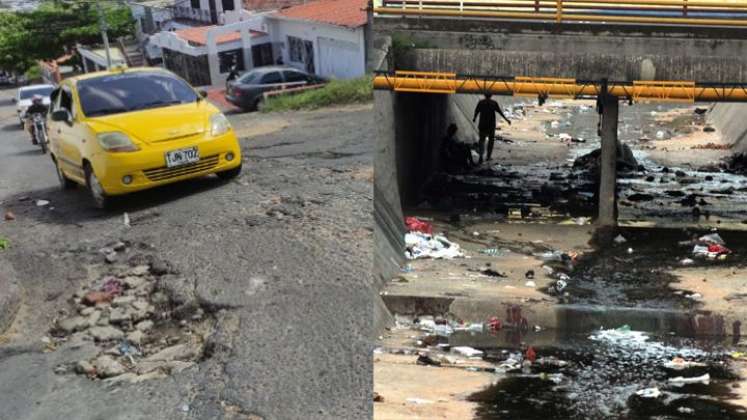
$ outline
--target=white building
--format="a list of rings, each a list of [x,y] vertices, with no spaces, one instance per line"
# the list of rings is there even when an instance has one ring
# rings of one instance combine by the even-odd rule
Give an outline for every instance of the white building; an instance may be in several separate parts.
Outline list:
[[[249,70],[256,67],[282,62],[321,76],[331,78],[354,78],[364,75],[366,67],[366,50],[367,0],[319,0],[269,13],[253,13],[242,9],[240,0],[177,0],[171,10],[174,19],[159,23],[161,29],[143,42],[148,58],[162,57],[164,67],[178,74],[196,86],[224,86],[232,64],[236,63],[239,70]],[[138,2],[146,9],[139,15],[156,16],[154,9],[149,12],[143,3],[150,3],[150,7],[156,7],[154,2]],[[144,26],[149,26],[148,20],[144,19]]]
[[[366,68],[367,0],[319,0],[283,9],[269,17],[270,23],[269,30],[274,42],[282,50],[277,53],[282,59],[284,63],[323,77],[346,79],[359,77],[365,74]]]
[[[235,63],[239,70],[247,70],[255,67],[274,63],[273,50],[270,37],[262,15],[244,21],[220,26],[216,25],[195,27],[160,32],[150,37],[151,43],[160,47],[163,53],[163,66],[181,76],[195,86],[216,86],[224,84],[231,67]]]

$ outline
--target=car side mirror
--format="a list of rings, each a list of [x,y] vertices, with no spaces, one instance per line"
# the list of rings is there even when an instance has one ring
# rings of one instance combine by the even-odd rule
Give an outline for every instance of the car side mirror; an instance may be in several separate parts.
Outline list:
[[[207,98],[208,94],[208,92],[204,90],[199,90],[199,95],[203,98]]]
[[[17,99],[14,97],[10,100],[12,100],[12,104],[13,102],[14,104],[17,103]]]
[[[64,109],[60,110],[58,110],[53,112],[51,115],[51,120],[57,122],[65,122],[69,124],[71,124],[72,120],[72,117],[68,111]]]

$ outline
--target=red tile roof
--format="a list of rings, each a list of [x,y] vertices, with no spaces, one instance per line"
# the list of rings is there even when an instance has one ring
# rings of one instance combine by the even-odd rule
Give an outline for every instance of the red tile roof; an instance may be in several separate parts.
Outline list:
[[[212,26],[208,26],[194,27],[177,30],[174,33],[179,37],[194,44],[203,45],[207,45],[207,32],[211,29],[218,27],[214,25]],[[220,44],[236,41],[241,39],[240,31],[233,31],[235,32],[225,33],[217,36],[217,43]],[[253,37],[265,35],[265,33],[257,31],[251,31],[252,38]]]
[[[302,5],[295,6],[284,9],[278,12],[277,15],[290,19],[316,22],[352,28],[364,26],[367,22],[367,13],[366,8],[369,0],[318,0]]]

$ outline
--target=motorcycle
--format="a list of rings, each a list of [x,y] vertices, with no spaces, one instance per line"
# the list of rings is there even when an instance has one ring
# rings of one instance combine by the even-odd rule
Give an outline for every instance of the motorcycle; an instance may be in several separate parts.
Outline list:
[[[36,113],[32,115],[32,129],[34,137],[37,143],[41,148],[43,154],[47,153],[48,138],[46,126],[46,118],[42,114]]]

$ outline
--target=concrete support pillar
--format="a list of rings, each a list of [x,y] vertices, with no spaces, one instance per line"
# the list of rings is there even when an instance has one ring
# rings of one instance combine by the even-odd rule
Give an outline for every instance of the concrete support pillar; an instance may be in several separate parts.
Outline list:
[[[374,236],[374,270],[375,278],[381,287],[395,275],[404,261],[404,237],[405,231],[401,197],[400,197],[398,161],[401,157],[398,152],[397,137],[396,93],[388,91],[376,90],[374,94],[374,115],[377,131],[374,161],[374,219],[375,223]]]
[[[244,70],[248,71],[254,68],[252,49],[251,31],[249,27],[242,27],[240,30],[241,37],[241,41],[243,53],[243,60]]]
[[[600,98],[602,107],[601,148],[601,156],[598,213],[597,224],[601,227],[610,227],[615,226],[617,221],[616,202],[616,186],[617,152],[618,148],[617,133],[619,110],[618,98],[613,96],[604,94]]]
[[[210,78],[210,84],[213,86],[224,85],[225,81],[220,72],[220,66],[218,54],[217,38],[218,36],[217,31],[214,29],[208,31],[206,37],[206,47]]]

